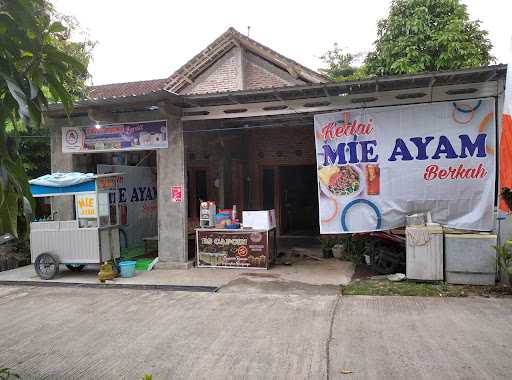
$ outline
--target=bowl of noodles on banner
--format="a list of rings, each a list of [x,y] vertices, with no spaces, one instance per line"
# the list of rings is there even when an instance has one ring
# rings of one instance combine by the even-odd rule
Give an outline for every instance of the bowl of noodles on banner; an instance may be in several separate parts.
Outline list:
[[[322,191],[326,196],[340,199],[349,199],[357,196],[362,193],[365,182],[363,170],[355,165],[332,165],[328,166],[323,166],[318,169],[318,175],[320,187]]]

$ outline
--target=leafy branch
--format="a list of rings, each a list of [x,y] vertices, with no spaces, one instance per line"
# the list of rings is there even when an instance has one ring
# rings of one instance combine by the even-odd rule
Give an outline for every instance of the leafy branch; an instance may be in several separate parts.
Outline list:
[[[27,129],[41,125],[50,100],[61,102],[67,115],[72,111],[74,97],[66,86],[72,73],[87,77],[87,67],[78,59],[67,52],[63,45],[69,36],[69,29],[62,21],[57,19],[54,9],[46,0],[0,0],[0,176],[0,231],[7,231],[17,235],[17,219],[25,199],[33,203],[28,184],[28,179],[19,153],[17,141],[13,136],[6,133],[7,125],[16,126],[22,123]]]

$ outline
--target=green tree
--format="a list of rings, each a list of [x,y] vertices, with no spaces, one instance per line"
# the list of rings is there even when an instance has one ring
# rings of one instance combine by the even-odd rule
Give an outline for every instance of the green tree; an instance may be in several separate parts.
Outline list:
[[[352,80],[361,79],[363,73],[360,67],[357,66],[357,60],[361,58],[362,53],[353,54],[345,51],[336,43],[334,43],[333,49],[329,50],[323,54],[320,58],[325,66],[324,68],[320,68],[319,72],[334,81]]]
[[[14,137],[18,142],[20,156],[23,162],[26,173],[29,178],[35,178],[50,172],[51,168],[51,158],[50,135],[49,129],[43,126],[36,127],[32,126],[25,126],[22,122],[18,122],[16,128],[12,124],[8,124],[7,129],[8,135]],[[61,14],[51,7],[50,10],[52,18],[61,23],[65,28],[57,40],[56,37],[52,42],[54,46],[80,61],[84,67],[88,67],[92,56],[92,51],[96,42],[89,39],[88,35],[83,32],[77,20],[73,17]],[[63,84],[74,100],[85,99],[88,94],[88,88],[86,82],[89,77],[87,72],[75,69],[65,73]],[[46,95],[50,103],[56,101],[46,86],[43,86],[42,90]],[[80,37],[77,41],[70,40],[71,34],[75,34],[75,38]]]
[[[24,129],[9,134],[17,133],[15,138],[17,141],[19,154],[23,162],[23,165],[28,178],[35,178],[50,173],[51,169],[51,162],[50,129],[43,127]]]
[[[494,59],[490,53],[492,46],[486,31],[481,29],[479,20],[471,21],[465,5],[461,4],[459,0],[393,0],[390,7],[389,17],[379,21],[375,50],[368,55],[365,61],[365,70],[368,74],[379,76],[465,68],[481,66],[490,64]]]
[[[60,44],[69,37],[69,30],[61,21],[57,20],[52,6],[45,0],[0,0],[0,214],[0,230],[17,234],[18,228],[17,221],[24,199],[32,200],[28,184],[28,180],[15,136],[6,134],[7,124],[13,125],[15,129],[21,121],[26,128],[39,127],[47,109],[49,96],[63,104],[65,111],[69,114],[73,106],[73,96],[65,85],[72,72],[87,75],[86,67],[78,60],[67,52]]]
[[[87,70],[81,70],[88,67],[92,58],[92,52],[97,42],[90,40],[88,35],[82,29],[78,21],[74,17],[61,14],[51,7],[50,9],[53,18],[64,26],[64,30],[60,36],[52,41],[55,47],[79,61],[83,66],[79,68],[74,68],[64,73],[63,84],[66,89],[73,98],[73,100],[85,99],[88,95],[89,91],[86,81],[90,76]],[[50,101],[54,101],[50,92],[46,92]],[[80,38],[76,41],[71,40],[72,34]]]

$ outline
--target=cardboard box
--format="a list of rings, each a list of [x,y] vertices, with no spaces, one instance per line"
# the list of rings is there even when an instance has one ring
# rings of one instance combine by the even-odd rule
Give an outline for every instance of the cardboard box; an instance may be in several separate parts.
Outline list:
[[[272,210],[254,211],[243,211],[242,216],[243,227],[249,227],[255,229],[260,229],[269,230],[275,228],[276,226],[275,210],[273,208]]]

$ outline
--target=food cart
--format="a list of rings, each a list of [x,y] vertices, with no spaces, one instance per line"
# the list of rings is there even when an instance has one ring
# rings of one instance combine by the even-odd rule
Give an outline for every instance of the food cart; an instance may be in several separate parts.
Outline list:
[[[119,233],[118,223],[119,219],[119,209],[116,196],[117,188],[117,178],[121,173],[112,173],[99,175],[79,173],[56,173],[51,175],[47,175],[30,181],[31,192],[34,197],[74,196],[75,214],[75,220],[65,221],[57,221],[53,220],[32,222],[30,232],[31,261],[34,265],[36,273],[43,279],[50,279],[59,273],[59,264],[63,264],[71,270],[79,271],[89,264],[97,264],[120,258]]]

